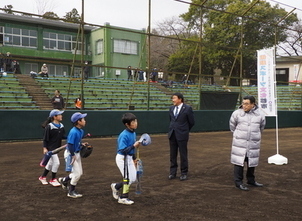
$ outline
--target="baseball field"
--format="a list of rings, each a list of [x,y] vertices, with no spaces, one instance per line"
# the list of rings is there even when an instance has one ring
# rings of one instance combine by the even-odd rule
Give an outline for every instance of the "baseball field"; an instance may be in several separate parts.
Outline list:
[[[275,129],[265,129],[262,138],[260,163],[255,172],[257,182],[263,183],[264,187],[252,187],[246,192],[235,188],[233,181],[233,165],[229,163],[232,135],[230,131],[194,133],[190,134],[189,149],[189,169],[188,180],[182,182],[178,179],[168,180],[169,168],[169,148],[167,135],[152,135],[152,145],[140,148],[140,156],[144,164],[144,173],[142,181],[142,194],[138,195],[134,193],[135,185],[131,186],[130,197],[135,203],[129,206],[119,204],[113,199],[110,184],[114,182],[120,182],[122,178],[115,164],[115,158],[116,138],[91,138],[87,141],[95,147],[91,156],[82,160],[84,173],[77,186],[78,192],[82,193],[84,197],[75,199],[66,197],[67,193],[60,187],[54,187],[50,185],[42,185],[38,179],[44,169],[38,165],[42,157],[42,141],[30,141],[1,143],[0,172],[1,176],[0,185],[0,219],[4,221],[19,221],[54,220],[63,221],[138,220],[203,220],[220,221],[229,220],[298,221],[302,220],[302,149],[301,140],[302,128],[279,129],[279,153],[288,158],[288,165],[281,165],[268,164],[268,158],[276,153],[276,146]],[[59,152],[61,164],[57,177],[65,176],[64,167],[63,152]]]

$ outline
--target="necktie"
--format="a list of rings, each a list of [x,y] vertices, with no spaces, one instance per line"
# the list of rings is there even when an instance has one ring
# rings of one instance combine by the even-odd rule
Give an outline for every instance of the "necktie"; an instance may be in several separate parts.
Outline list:
[[[175,115],[174,114],[175,118],[177,118],[178,114],[178,106],[176,106]]]

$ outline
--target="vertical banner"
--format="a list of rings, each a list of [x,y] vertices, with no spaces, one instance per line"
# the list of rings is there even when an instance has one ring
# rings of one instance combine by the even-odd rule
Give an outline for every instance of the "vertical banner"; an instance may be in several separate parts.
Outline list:
[[[257,57],[258,59],[257,66],[258,88],[258,101],[259,107],[263,110],[267,117],[268,116],[277,116],[277,106],[276,99],[277,99],[275,91],[276,83],[275,78],[276,80],[275,71],[275,51],[273,47],[269,49],[257,50]]]

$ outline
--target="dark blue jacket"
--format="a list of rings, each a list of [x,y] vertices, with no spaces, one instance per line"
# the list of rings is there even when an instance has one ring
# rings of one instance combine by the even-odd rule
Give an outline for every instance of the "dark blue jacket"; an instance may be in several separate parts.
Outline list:
[[[170,122],[168,135],[169,139],[174,131],[177,140],[188,140],[189,138],[189,132],[194,125],[195,123],[192,107],[184,103],[176,119],[173,112],[175,107],[174,105],[170,107],[169,113],[170,121]]]

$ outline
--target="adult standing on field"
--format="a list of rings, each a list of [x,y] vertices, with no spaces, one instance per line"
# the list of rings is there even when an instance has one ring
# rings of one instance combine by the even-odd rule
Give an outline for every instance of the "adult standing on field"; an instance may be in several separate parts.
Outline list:
[[[170,108],[169,113],[170,123],[168,135],[169,139],[170,149],[170,173],[168,177],[169,180],[176,178],[177,170],[178,166],[177,161],[178,150],[180,154],[180,163],[181,175],[179,179],[183,181],[187,179],[188,168],[187,143],[189,139],[189,133],[191,129],[195,123],[193,111],[191,106],[184,104],[184,96],[180,93],[174,93],[172,96],[172,100],[173,104]]]
[[[255,181],[255,174],[254,176],[255,167],[258,166],[259,160],[260,150],[261,134],[265,126],[266,121],[264,114],[261,113],[258,107],[255,102],[255,98],[252,96],[245,96],[239,109],[233,112],[229,123],[230,129],[233,133],[233,137],[231,155],[231,163],[234,164],[234,178],[235,186],[241,190],[245,191],[249,190],[243,183],[243,177],[244,165],[246,161],[247,167],[247,171],[246,176],[248,185],[257,187],[261,187],[264,185]]]

